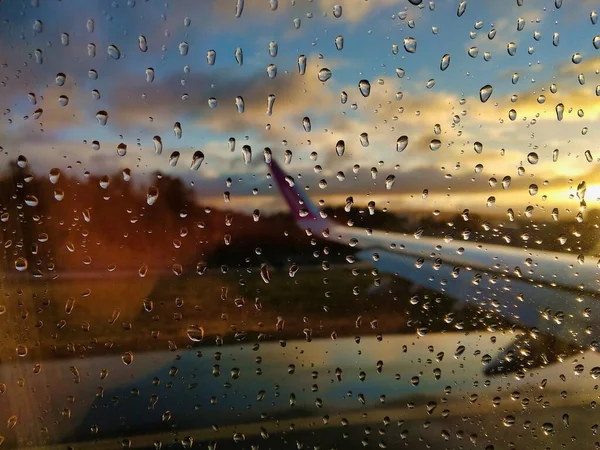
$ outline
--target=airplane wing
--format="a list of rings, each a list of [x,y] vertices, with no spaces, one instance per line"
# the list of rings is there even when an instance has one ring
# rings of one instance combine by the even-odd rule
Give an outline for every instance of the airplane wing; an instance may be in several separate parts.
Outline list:
[[[591,346],[596,345],[593,338],[598,335],[598,328],[592,315],[600,313],[596,298],[592,296],[546,285],[537,285],[527,281],[504,276],[499,277],[493,272],[484,273],[459,266],[428,261],[416,268],[414,258],[378,249],[376,260],[372,258],[373,250],[362,250],[355,256],[362,260],[371,259],[374,266],[384,273],[392,271],[402,278],[454,299],[462,307],[470,306],[479,310],[489,312],[494,316],[501,317],[514,324],[521,330],[509,347],[499,349],[498,355],[485,364],[484,369],[485,374],[511,373],[522,370],[530,370],[556,362]]]
[[[542,254],[537,257],[543,264],[541,270],[519,277],[509,265],[525,259],[521,249],[499,246],[485,246],[470,242],[448,243],[441,239],[431,238],[416,239],[404,235],[396,236],[365,230],[347,229],[328,220],[273,159],[271,166],[275,180],[288,206],[301,228],[314,233],[322,233],[325,238],[337,241],[355,238],[360,249],[356,255],[359,260],[369,261],[382,273],[390,273],[454,299],[462,306],[471,306],[504,318],[527,332],[518,336],[508,348],[499,349],[498,355],[486,364],[484,371],[489,374],[529,370],[558,361],[565,356],[591,347],[600,349],[600,344],[593,338],[600,335],[600,329],[594,317],[600,317],[600,308],[595,297],[595,289],[583,289],[582,286],[597,286],[597,269],[589,264],[573,273],[573,265],[561,254]],[[389,248],[392,241],[397,244],[394,249]],[[457,251],[460,245],[464,252]]]

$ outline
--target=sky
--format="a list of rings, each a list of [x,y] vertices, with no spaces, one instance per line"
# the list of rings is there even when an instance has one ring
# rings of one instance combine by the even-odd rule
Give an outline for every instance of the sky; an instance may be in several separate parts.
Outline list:
[[[594,207],[600,194],[600,126],[600,26],[591,19],[594,0],[556,2],[552,0],[465,1],[462,16],[458,0],[423,1],[419,6],[405,0],[210,0],[198,1],[114,0],[28,0],[0,2],[0,100],[3,112],[0,128],[3,167],[22,155],[28,159],[30,170],[44,177],[52,167],[83,178],[85,172],[100,176],[129,167],[134,184],[149,185],[157,172],[177,176],[194,187],[199,202],[247,210],[257,207],[274,212],[284,205],[268,177],[262,151],[267,146],[279,162],[292,155],[285,168],[314,198],[334,207],[350,196],[363,208],[370,200],[395,212],[469,210],[503,216],[509,207],[518,213],[530,204],[548,218],[555,206],[572,218],[578,212],[577,184],[586,181],[588,207]],[[202,151],[205,160],[197,171],[189,170],[194,152]],[[491,97],[483,103],[479,90],[491,85]],[[405,150],[397,151],[397,140],[403,135],[409,139]],[[153,140],[157,135],[163,143],[162,153],[156,155]],[[266,113],[269,94],[276,96],[271,116]],[[299,74],[298,56],[306,56],[306,71]],[[371,85],[367,97],[358,88],[362,79]],[[243,145],[251,146],[252,160],[243,159]],[[173,151],[181,155],[175,168],[168,163]],[[107,112],[106,126],[98,123],[97,112]],[[223,205],[224,190],[231,191],[231,204]],[[335,144],[345,141],[345,152],[339,157]],[[243,114],[236,108],[236,97],[244,98]],[[440,70],[443,55],[450,55],[448,68]],[[332,76],[323,82],[318,74],[327,68]],[[210,50],[217,54],[213,66],[206,61]],[[124,157],[116,152],[120,143],[128,146]],[[565,105],[561,121],[556,117],[558,104]],[[395,176],[393,187],[386,189],[385,178]],[[174,131],[176,122],[182,126],[180,139]],[[431,150],[430,142],[439,139],[439,149]],[[506,190],[501,183],[507,176],[512,181]],[[229,138],[235,138],[235,150],[229,151]],[[310,132],[303,125],[305,116],[310,119]],[[538,187],[536,195],[530,194],[532,184]]]

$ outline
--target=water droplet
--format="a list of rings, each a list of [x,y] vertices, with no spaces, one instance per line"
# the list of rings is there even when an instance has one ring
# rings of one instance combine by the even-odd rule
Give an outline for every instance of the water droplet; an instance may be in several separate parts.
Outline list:
[[[147,41],[146,37],[144,35],[140,35],[138,38],[138,47],[141,52],[147,52],[148,48]]]
[[[35,60],[37,64],[43,64],[44,58],[43,51],[40,49],[36,49],[34,52],[34,54]]]
[[[591,22],[594,26],[598,21],[598,14],[594,9],[592,12],[591,10],[590,17]]]
[[[174,134],[177,139],[181,139],[182,135],[182,128],[180,122],[175,122],[173,129]]]
[[[338,51],[341,51],[343,48],[344,43],[344,39],[342,35],[338,35],[335,39],[335,46]]]
[[[276,11],[278,8],[279,0],[269,0],[270,6],[271,11]]]
[[[117,147],[117,154],[120,156],[125,156],[127,152],[127,145],[124,143],[119,143]]]
[[[364,132],[360,134],[360,142],[363,147],[368,147],[369,145],[369,138],[367,133],[365,132]]]
[[[99,181],[99,184],[102,189],[107,189],[110,185],[110,179],[109,177],[105,175],[106,176],[102,176]]]
[[[572,56],[572,62],[575,64],[580,64],[583,58],[581,54],[579,53],[574,53]]]
[[[270,273],[268,266],[265,264],[261,264],[260,273],[262,279],[264,283],[270,283],[271,280]]]
[[[204,336],[204,331],[203,327],[196,325],[191,325],[187,328],[186,332],[189,339],[194,342],[200,342],[203,340]]]
[[[538,154],[534,152],[530,152],[527,156],[527,160],[530,164],[534,165],[538,163],[539,159],[539,158]]]
[[[429,146],[430,150],[435,151],[439,150],[441,147],[441,141],[437,139],[434,139],[430,141]]]
[[[27,167],[28,161],[26,157],[22,155],[19,155],[17,159],[17,165],[19,168],[23,168]]]
[[[235,151],[235,146],[236,142],[235,138],[231,137],[228,140],[228,147],[231,153]]]
[[[169,164],[171,167],[175,167],[177,164],[180,156],[180,152],[176,151],[173,151],[169,158]]]
[[[122,362],[126,365],[131,365],[134,360],[134,356],[132,352],[131,351],[127,351],[122,354]]]
[[[467,6],[467,1],[465,0],[461,0],[458,6],[457,12],[457,16],[460,17],[465,13]]]
[[[298,71],[300,75],[304,75],[306,71],[307,59],[308,58],[304,55],[299,55],[298,58],[297,63],[298,67]]]
[[[61,36],[61,44],[64,46],[68,46],[70,42],[70,35],[67,33],[62,33]]]
[[[32,115],[32,118],[36,120],[40,118],[43,113],[43,109],[39,108],[35,110]]]
[[[503,425],[507,427],[510,427],[514,425],[516,421],[514,416],[510,415],[508,415],[504,417],[503,421]]]
[[[65,84],[66,80],[66,75],[63,73],[58,73],[56,76],[55,81],[58,86],[62,86]]]
[[[238,46],[235,50],[234,55],[235,60],[238,65],[243,65],[243,52],[241,48],[239,47]]]
[[[181,56],[185,56],[188,54],[189,50],[189,45],[186,41],[182,41],[179,45],[179,52]]]
[[[15,261],[15,266],[16,270],[21,272],[27,270],[28,264],[28,262],[26,258],[22,257],[18,257]]]
[[[121,53],[117,46],[113,45],[109,45],[107,49],[107,50],[109,57],[115,60],[116,60],[120,59],[121,55]]]
[[[92,43],[89,43],[87,46],[87,50],[88,56],[92,57],[93,59],[96,55],[96,45]]]
[[[275,78],[277,74],[277,66],[274,64],[269,64],[266,69],[268,77],[271,79]]]
[[[345,142],[342,140],[338,140],[335,147],[336,153],[339,156],[343,156],[343,155],[345,152]]]
[[[86,23],[86,27],[88,32],[91,33],[95,32],[94,31],[95,24],[93,20],[92,19],[88,19]]]
[[[521,17],[519,17],[517,21],[517,31],[521,31],[524,29],[525,23],[525,19]]]
[[[544,434],[548,435],[552,434],[554,430],[553,425],[552,423],[547,422],[542,425],[542,429],[544,433]]]
[[[34,207],[38,205],[39,203],[39,199],[34,195],[30,194],[25,196],[24,201],[27,206]]]
[[[293,24],[295,29],[299,29],[301,25],[301,19],[299,18],[294,18],[293,20]]]
[[[242,148],[242,156],[245,164],[250,164],[252,159],[252,151],[250,146],[248,145],[244,145]]]
[[[266,164],[270,164],[272,161],[272,152],[270,148],[266,147],[263,150],[263,157]]]
[[[276,98],[274,94],[269,94],[267,98],[267,109],[266,114],[270,116],[271,115],[272,115],[274,105]]]
[[[512,121],[516,120],[517,116],[517,114],[516,110],[512,109],[510,109],[508,115],[509,119]]]
[[[18,421],[18,420],[17,416],[13,415],[9,417],[7,421],[7,427],[10,431],[11,430],[17,425]]]
[[[303,127],[305,132],[310,132],[311,130],[311,122],[309,117],[304,117],[302,121],[302,125]]]
[[[151,206],[152,205],[154,205],[157,200],[159,196],[159,189],[155,186],[150,186],[148,189],[146,198],[147,200],[147,204]]]
[[[444,54],[441,60],[440,65],[440,69],[441,71],[445,71],[448,68],[450,64],[450,55],[448,54]]]
[[[591,163],[593,161],[593,157],[590,150],[586,150],[584,154],[586,158],[587,161]]]
[[[162,154],[163,146],[162,140],[160,136],[154,136],[152,140],[153,140],[154,150],[155,148],[155,154],[159,155]]]
[[[96,118],[99,124],[103,126],[105,126],[107,122],[108,118],[108,113],[105,111],[101,110],[96,113]]]
[[[325,82],[329,80],[332,76],[332,72],[329,69],[325,68],[321,68],[318,74],[318,78],[321,82]]]
[[[340,5],[334,5],[333,10],[333,14],[335,18],[340,18],[342,15],[342,6]]]
[[[479,52],[479,48],[477,46],[473,46],[468,49],[468,54],[471,58],[475,58],[478,56]]]
[[[344,91],[342,91],[340,95],[340,101],[342,104],[346,104],[348,99],[348,96],[346,92]]]
[[[237,0],[236,4],[235,13],[235,17],[237,18],[241,17],[243,11],[244,5],[244,0]]]
[[[531,196],[535,196],[538,193],[539,189],[537,185],[535,184],[531,184],[528,189],[528,191]]]
[[[509,44],[507,46],[507,51],[510,56],[515,56],[517,51],[517,44],[514,42],[509,42]]]
[[[396,146],[396,150],[397,152],[401,152],[405,150],[407,148],[408,144],[408,136],[405,135],[401,135],[397,140]]]
[[[396,74],[398,78],[404,78],[405,74],[405,70],[401,68],[397,68],[396,70]]]
[[[41,33],[43,30],[43,25],[42,21],[38,20],[35,20],[32,27],[34,32],[37,33]]]
[[[556,110],[557,120],[560,121],[563,119],[564,107],[565,106],[561,103],[560,103],[556,105],[555,110]]]
[[[245,108],[245,105],[243,97],[239,96],[237,96],[235,100],[235,102],[238,113],[243,113]]]
[[[415,38],[411,37],[406,37],[408,38],[404,38],[403,43],[405,50],[409,53],[415,53],[417,48],[417,42]]]
[[[63,107],[68,105],[69,101],[69,100],[68,96],[64,95],[60,95],[58,100],[59,104],[59,105]]]
[[[211,66],[215,64],[216,58],[216,51],[212,49],[208,51],[206,56],[207,62]]]
[[[17,356],[21,357],[25,357],[28,353],[28,348],[26,345],[20,344],[16,346],[16,352]]]
[[[49,179],[52,184],[56,184],[58,181],[60,177],[61,173],[60,169],[56,168],[52,168],[49,172]]]
[[[145,70],[146,76],[146,82],[153,82],[155,78],[155,72],[153,68],[150,67]]]
[[[276,57],[278,52],[278,45],[276,41],[270,41],[269,46],[269,55],[272,57]]]
[[[205,158],[203,152],[198,150],[194,152],[190,168],[192,170],[198,170],[200,167]]]
[[[395,176],[393,175],[389,175],[386,177],[385,184],[387,190],[391,190],[395,182]]]
[[[483,146],[481,142],[476,141],[474,144],[474,150],[477,154],[481,154],[483,150]]]
[[[70,314],[71,314],[74,308],[75,304],[75,299],[71,297],[69,298],[68,298],[65,304],[65,313],[69,315]]]

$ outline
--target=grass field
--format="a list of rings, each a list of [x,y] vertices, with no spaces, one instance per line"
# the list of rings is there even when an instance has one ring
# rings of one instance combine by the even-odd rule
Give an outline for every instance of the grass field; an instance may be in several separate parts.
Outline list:
[[[334,331],[340,334],[401,330],[406,322],[403,318],[404,302],[395,301],[391,295],[367,294],[375,279],[367,267],[360,268],[356,277],[349,269],[337,267],[325,272],[321,268],[301,267],[292,279],[286,270],[270,272],[270,283],[265,283],[260,275],[260,267],[222,274],[217,270],[210,270],[201,276],[178,277],[172,274],[141,278],[136,274],[115,276],[111,273],[90,277],[66,277],[48,280],[34,279],[28,276],[3,278],[1,288],[6,312],[0,316],[0,323],[8,338],[3,340],[1,353],[6,358],[16,357],[16,346],[25,345],[30,353],[39,357],[65,354],[95,352],[110,348],[154,349],[170,347],[169,341],[178,346],[194,344],[185,333],[190,324],[204,328],[205,340],[214,340],[217,335],[229,340],[234,336],[256,339],[259,332],[277,338],[287,338],[305,335],[304,330],[311,329],[313,337],[328,336]],[[362,324],[357,330],[357,319],[362,315]]]

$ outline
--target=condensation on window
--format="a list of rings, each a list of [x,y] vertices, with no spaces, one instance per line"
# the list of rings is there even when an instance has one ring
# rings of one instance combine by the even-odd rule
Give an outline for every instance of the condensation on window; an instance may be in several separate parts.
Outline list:
[[[248,449],[429,448],[599,448],[598,381],[600,374],[599,245],[600,201],[600,28],[596,0],[244,0],[162,1],[150,0],[13,0],[0,3],[0,243],[3,248],[0,283],[0,448],[244,448]]]

